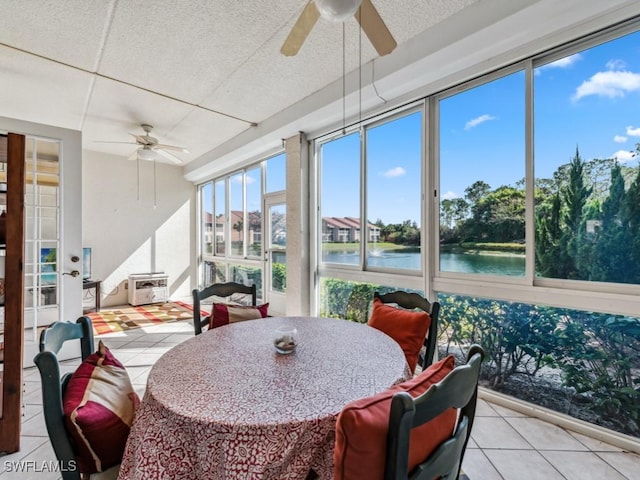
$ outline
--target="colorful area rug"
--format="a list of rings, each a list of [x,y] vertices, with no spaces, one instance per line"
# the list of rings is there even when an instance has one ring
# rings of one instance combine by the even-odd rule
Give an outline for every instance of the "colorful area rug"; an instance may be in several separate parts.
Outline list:
[[[111,310],[102,310],[98,312],[86,314],[92,321],[95,334],[103,334],[113,332],[122,331],[169,322],[193,318],[193,314],[192,305],[177,301],[173,302],[146,305],[125,307]]]

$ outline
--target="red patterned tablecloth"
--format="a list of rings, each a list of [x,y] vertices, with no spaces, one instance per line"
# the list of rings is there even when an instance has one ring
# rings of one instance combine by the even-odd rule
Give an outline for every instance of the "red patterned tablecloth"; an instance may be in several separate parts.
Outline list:
[[[275,317],[237,323],[211,330],[178,345],[162,356],[150,371],[145,394],[132,427],[118,479],[133,479],[304,480],[312,467],[322,479],[331,479],[336,416],[348,402],[374,394],[410,377],[404,354],[396,342],[376,329],[344,320],[302,317]],[[278,326],[294,324],[298,331],[298,347],[292,355],[280,355],[275,352],[273,341],[274,331]]]

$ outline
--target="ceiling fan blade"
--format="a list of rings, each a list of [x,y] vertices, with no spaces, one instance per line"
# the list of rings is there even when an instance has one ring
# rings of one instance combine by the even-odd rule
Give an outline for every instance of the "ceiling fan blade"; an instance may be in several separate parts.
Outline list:
[[[390,53],[396,48],[397,44],[395,40],[380,16],[377,10],[370,0],[362,0],[361,6],[356,12],[355,16],[363,30],[380,56],[386,55]]]
[[[131,161],[136,160],[138,156],[138,150],[140,149],[135,149],[132,154],[128,157],[128,160]]]
[[[188,149],[184,147],[168,145],[164,144],[159,144],[155,145],[155,148],[158,148],[170,151],[176,151],[184,153],[189,153]]]
[[[175,164],[181,165],[182,161],[177,157],[161,148],[155,148],[153,151],[157,154],[161,156]]]
[[[318,19],[320,14],[313,0],[310,0],[305,7],[285,41],[281,49],[281,53],[286,56],[292,56],[296,55]]]

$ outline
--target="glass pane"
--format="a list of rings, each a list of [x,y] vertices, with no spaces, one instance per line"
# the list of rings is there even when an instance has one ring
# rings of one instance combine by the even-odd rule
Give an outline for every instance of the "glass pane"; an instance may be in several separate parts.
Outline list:
[[[229,281],[240,283],[246,285],[250,285],[255,284],[257,289],[257,294],[258,298],[263,298],[262,289],[262,268],[245,265],[230,265],[230,276]]]
[[[366,323],[369,318],[372,305],[374,292],[387,293],[398,290],[412,291],[424,296],[422,291],[414,290],[410,290],[393,286],[386,286],[370,283],[352,281],[335,278],[321,277],[320,282],[320,316],[325,317],[345,319],[362,323]]]
[[[247,216],[248,227],[247,234],[248,247],[247,254],[252,257],[262,257],[262,194],[262,169],[259,167],[247,171],[245,176],[246,188]]]
[[[286,188],[286,156],[284,153],[270,158],[266,161],[266,193],[270,193],[287,189]]]
[[[287,241],[286,228],[286,205],[276,205],[270,207],[270,217],[269,215],[271,237],[270,242],[270,247],[277,247],[286,248]]]
[[[200,187],[200,202],[201,206],[200,219],[201,223],[200,227],[202,236],[201,241],[202,255],[213,255],[213,184],[209,182]]]
[[[421,220],[422,138],[422,115],[420,111],[369,129],[366,134],[367,144],[367,214],[368,218],[367,249],[367,266],[401,269],[421,270],[421,241],[420,228]]]
[[[286,292],[286,252],[282,251],[271,251],[271,290],[277,292]]]
[[[227,279],[226,272],[226,264],[220,262],[204,261],[203,278],[203,283],[205,287],[214,283],[226,283]]]
[[[638,395],[637,386],[640,382],[640,319],[631,317],[471,297],[439,294],[438,299],[447,314],[440,317],[439,353],[441,358],[450,353],[464,357],[469,346],[474,343],[481,344],[490,361],[482,364],[481,383],[484,387],[638,438],[639,424],[637,407]]]
[[[534,77],[536,205],[536,276],[602,282],[640,284],[640,181],[640,169],[638,161],[640,128],[638,113],[637,72],[640,68],[638,52],[640,31],[536,68]]]
[[[357,132],[321,145],[321,183],[320,188],[322,228],[322,262],[356,265],[360,265],[360,220],[361,216],[360,205],[360,137]]]
[[[440,271],[449,272],[518,276],[525,275],[525,192],[524,188],[525,164],[525,73],[520,71],[465,91],[440,101],[440,189]]]
[[[224,180],[220,180],[215,183],[215,225],[214,229],[215,235],[215,254],[223,256],[225,255],[225,234],[227,222],[226,221],[226,189]]]
[[[238,173],[230,177],[229,188],[229,204],[230,225],[231,247],[231,255],[244,256],[244,233],[245,229],[244,224],[243,178],[243,173]]]

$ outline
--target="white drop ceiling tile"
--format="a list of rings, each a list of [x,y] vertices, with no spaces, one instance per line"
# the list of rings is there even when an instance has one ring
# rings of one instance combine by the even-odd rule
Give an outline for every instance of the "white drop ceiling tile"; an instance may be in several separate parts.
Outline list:
[[[109,20],[110,11],[115,0],[103,1],[69,0],[3,0],[0,9],[0,42],[7,45],[92,71],[96,62]]]
[[[196,103],[209,94],[232,73],[247,61],[261,45],[282,27],[298,4],[299,0],[280,0],[276,2],[264,0],[235,0],[231,2],[197,1],[155,0],[151,2],[119,2],[114,14],[113,21],[100,66],[101,73]]]
[[[136,142],[129,133],[138,134],[144,133],[140,126],[143,122],[152,125],[154,129],[151,134],[164,144],[181,145],[181,139],[177,138],[171,133],[173,128],[185,118],[194,107],[189,105],[173,101],[161,96],[127,85],[97,77],[88,108],[83,130],[83,149],[107,152],[124,155],[131,152],[135,145],[96,144],[95,140],[121,142]]]
[[[82,117],[91,83],[91,75],[77,70],[66,68],[60,65],[35,56],[25,55],[13,49],[0,46],[0,56],[2,67],[0,71],[0,116],[15,118],[65,128],[80,130],[82,122]]]

